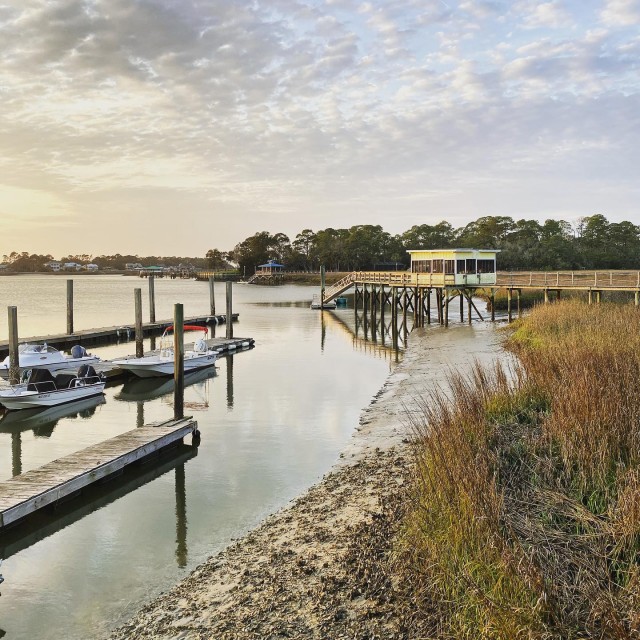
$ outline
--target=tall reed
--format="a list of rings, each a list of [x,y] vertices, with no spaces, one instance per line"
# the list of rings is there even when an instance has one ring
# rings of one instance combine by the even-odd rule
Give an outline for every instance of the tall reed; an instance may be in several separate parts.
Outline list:
[[[398,564],[411,606],[406,610],[416,637],[465,638],[636,638],[640,633],[640,410],[640,314],[635,308],[611,305],[591,306],[570,302],[538,307],[515,326],[505,344],[518,355],[518,363],[508,370],[498,365],[489,370],[476,366],[469,376],[452,376],[451,393],[418,400],[410,416],[414,429],[415,479],[412,489],[413,502],[398,551]]]

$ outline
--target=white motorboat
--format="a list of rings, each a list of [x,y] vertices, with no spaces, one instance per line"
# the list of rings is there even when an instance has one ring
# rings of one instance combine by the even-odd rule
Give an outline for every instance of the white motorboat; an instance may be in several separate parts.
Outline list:
[[[112,364],[137,376],[143,378],[175,375],[174,352],[172,340],[168,337],[168,333],[174,329],[168,326],[161,339],[159,351],[139,358],[135,357],[113,360]],[[184,351],[184,373],[215,365],[217,357],[217,351],[209,348],[204,337],[195,342],[192,349]],[[208,331],[207,327],[193,326],[186,325],[184,331],[196,330],[203,331],[206,337]]]
[[[63,369],[73,369],[84,364],[94,364],[101,359],[88,353],[82,345],[74,345],[71,350],[72,354],[68,355],[45,343],[41,344],[34,344],[26,343],[19,346],[19,364],[20,372],[35,368],[48,370],[54,372]],[[8,355],[0,365],[0,377],[7,379],[10,365],[10,359]]]
[[[93,396],[102,394],[105,386],[105,381],[103,377],[99,376],[91,365],[82,365],[79,369],[77,375],[60,373],[56,377],[49,369],[29,369],[23,375],[21,383],[0,389],[0,402],[7,410],[27,409],[37,407],[49,407]]]

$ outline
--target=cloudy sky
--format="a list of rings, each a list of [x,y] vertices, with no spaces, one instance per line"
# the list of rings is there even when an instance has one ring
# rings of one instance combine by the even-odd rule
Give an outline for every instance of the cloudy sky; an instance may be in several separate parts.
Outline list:
[[[301,230],[377,223],[393,233],[446,219],[457,227],[483,215],[569,219],[596,213],[640,223],[640,0],[388,0],[384,2],[343,0],[0,0],[0,255],[12,251],[49,252],[58,258],[67,253],[116,253],[202,255],[210,248],[228,249],[256,231],[284,232],[292,238]]]

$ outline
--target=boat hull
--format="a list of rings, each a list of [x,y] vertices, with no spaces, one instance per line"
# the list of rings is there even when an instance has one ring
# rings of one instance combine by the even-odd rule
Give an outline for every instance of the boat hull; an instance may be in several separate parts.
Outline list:
[[[114,360],[112,363],[122,369],[142,378],[170,376],[174,376],[174,370],[175,366],[173,357],[155,356],[146,356],[141,358],[133,358],[122,360]],[[206,352],[208,353],[198,354],[191,356],[185,354],[184,361],[184,373],[216,365],[217,352]]]
[[[54,390],[45,392],[29,391],[12,389],[0,391],[0,404],[10,410],[26,409],[40,407],[50,407],[75,401],[93,396],[102,394],[105,386],[104,382],[92,384],[65,389]]]

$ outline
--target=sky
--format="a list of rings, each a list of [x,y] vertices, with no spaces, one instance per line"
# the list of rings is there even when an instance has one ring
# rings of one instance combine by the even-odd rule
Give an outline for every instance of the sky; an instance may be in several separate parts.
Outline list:
[[[484,215],[570,220],[601,212],[611,221],[629,220],[640,225],[640,0],[389,0],[385,1],[333,0],[0,0],[0,255],[16,251],[50,253],[56,257],[77,253],[200,256],[213,247],[224,251],[258,231],[287,234],[292,240],[298,232],[376,223],[395,235],[415,225],[447,220],[457,228]]]

